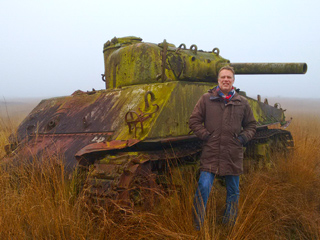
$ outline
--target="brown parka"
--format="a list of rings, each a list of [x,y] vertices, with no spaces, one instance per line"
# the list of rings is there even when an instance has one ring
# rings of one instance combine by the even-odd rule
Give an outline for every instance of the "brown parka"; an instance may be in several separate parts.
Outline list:
[[[193,111],[189,120],[189,126],[196,136],[203,141],[202,155],[200,161],[200,170],[214,173],[221,176],[230,175],[239,175],[243,173],[243,145],[247,143],[254,136],[256,129],[256,121],[246,98],[236,93],[230,101],[226,105],[223,99],[219,96],[215,88],[210,90],[200,98]]]

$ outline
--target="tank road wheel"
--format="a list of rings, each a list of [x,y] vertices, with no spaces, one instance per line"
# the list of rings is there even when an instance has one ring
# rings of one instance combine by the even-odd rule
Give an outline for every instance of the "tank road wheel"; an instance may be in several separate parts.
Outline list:
[[[142,206],[145,208],[149,208],[154,206],[157,197],[160,193],[160,191],[159,187],[156,183],[156,178],[155,174],[149,173],[145,174],[137,174],[131,183],[129,190],[130,191],[129,196],[130,201],[131,201],[134,206]]]
[[[293,150],[294,144],[293,139],[291,133],[285,130],[277,129],[277,133],[271,136],[267,139],[268,146],[267,151],[267,160],[272,160],[278,157],[284,157],[286,158]]]
[[[157,181],[157,175],[152,172],[150,161],[142,164],[137,164],[135,172],[126,172],[120,177],[119,184],[120,188],[126,181],[128,186],[123,189],[119,190],[118,200],[125,205],[132,207],[136,209],[142,208],[143,209],[148,209],[153,208],[157,200],[161,195],[162,197],[162,192],[161,187],[157,184],[156,179]]]
[[[270,168],[273,165],[276,158],[281,157],[286,157],[292,152],[294,145],[293,139],[291,133],[288,131],[280,129],[268,129],[257,132],[253,140],[248,143],[245,154],[248,159],[246,159],[246,172],[250,171],[250,168],[256,169],[256,168],[260,169],[264,167]]]

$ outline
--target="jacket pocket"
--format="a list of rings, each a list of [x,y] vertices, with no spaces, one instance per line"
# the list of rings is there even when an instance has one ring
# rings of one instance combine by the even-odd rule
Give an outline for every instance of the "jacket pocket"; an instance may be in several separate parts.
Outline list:
[[[243,147],[243,145],[239,139],[238,140],[238,136],[235,132],[232,139],[233,139],[233,140],[236,144],[237,145],[241,147]]]
[[[212,132],[207,139],[203,141],[203,145],[202,146],[207,148],[210,149],[216,145],[215,143],[216,139],[216,134],[215,136],[214,132]]]

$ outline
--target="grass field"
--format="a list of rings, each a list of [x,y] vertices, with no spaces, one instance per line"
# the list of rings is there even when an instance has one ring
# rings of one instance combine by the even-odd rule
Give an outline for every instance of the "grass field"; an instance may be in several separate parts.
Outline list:
[[[160,197],[159,203],[149,210],[129,211],[117,208],[109,209],[96,206],[88,201],[85,196],[78,192],[75,184],[76,180],[67,177],[60,159],[49,158],[45,164],[34,163],[15,166],[1,160],[1,166],[7,166],[0,169],[0,239],[320,239],[320,160],[320,110],[316,107],[320,101],[281,99],[282,107],[288,109],[286,113],[287,117],[293,117],[293,122],[288,128],[292,133],[295,143],[295,149],[292,155],[285,157],[274,157],[270,168],[262,168],[242,176],[240,186],[241,190],[240,197],[239,215],[235,226],[231,228],[220,224],[219,220],[224,209],[225,195],[225,189],[217,181],[214,185],[214,190],[210,199],[204,227],[199,233],[193,229],[191,218],[192,202],[196,184],[195,177],[184,178],[181,191],[166,197]],[[4,147],[8,142],[9,135],[16,130],[19,123],[32,107],[28,108],[12,104],[7,106],[1,105],[0,126],[0,158],[5,156]]]

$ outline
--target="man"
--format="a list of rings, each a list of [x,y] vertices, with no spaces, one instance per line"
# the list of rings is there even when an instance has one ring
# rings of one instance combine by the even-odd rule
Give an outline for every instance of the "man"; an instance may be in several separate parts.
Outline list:
[[[194,199],[194,207],[195,211],[194,216],[195,226],[198,231],[203,223],[207,201],[216,175],[225,177],[227,193],[226,202],[226,208],[223,219],[223,223],[234,224],[237,214],[237,209],[239,197],[239,176],[243,171],[243,146],[254,136],[256,127],[256,122],[247,100],[236,92],[233,85],[235,79],[234,75],[234,71],[232,67],[226,66],[220,69],[218,75],[218,86],[210,90],[202,96],[196,105],[191,115],[189,122],[189,126],[197,137],[203,140],[202,154],[200,160],[200,177]]]

